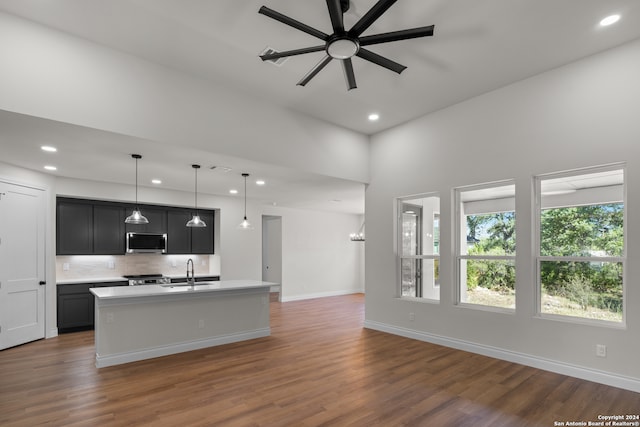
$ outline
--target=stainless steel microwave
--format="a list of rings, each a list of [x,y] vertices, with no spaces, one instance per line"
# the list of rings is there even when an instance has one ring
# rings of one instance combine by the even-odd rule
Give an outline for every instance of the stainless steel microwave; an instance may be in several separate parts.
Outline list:
[[[148,233],[130,232],[126,234],[126,249],[127,253],[166,253],[167,247],[167,234]]]

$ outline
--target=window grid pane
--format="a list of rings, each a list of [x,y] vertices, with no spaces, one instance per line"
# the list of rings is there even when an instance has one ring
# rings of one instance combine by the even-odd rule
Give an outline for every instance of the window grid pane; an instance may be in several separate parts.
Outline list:
[[[538,178],[537,190],[539,231],[537,264],[540,314],[561,316],[621,323],[624,319],[624,265],[625,261],[624,196],[624,170],[620,168],[595,168],[590,172],[557,175],[547,178]]]

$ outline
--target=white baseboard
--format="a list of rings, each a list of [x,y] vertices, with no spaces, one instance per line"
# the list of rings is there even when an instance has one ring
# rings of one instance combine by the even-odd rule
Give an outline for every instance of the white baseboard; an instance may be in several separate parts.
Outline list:
[[[95,366],[99,368],[159,357],[184,352],[221,345],[263,337],[270,336],[271,332],[269,327],[251,331],[226,335],[200,340],[186,342],[129,352],[103,356],[96,354],[96,359]]]
[[[348,295],[360,293],[364,293],[363,289],[359,290],[346,290],[323,292],[319,293],[315,293],[300,295],[282,297],[280,302],[286,302],[303,300],[328,297]]]
[[[569,364],[526,354],[451,338],[368,320],[365,320],[363,327],[405,337],[487,356],[544,370],[560,374],[595,382],[636,392],[640,392],[640,379],[620,375]]]

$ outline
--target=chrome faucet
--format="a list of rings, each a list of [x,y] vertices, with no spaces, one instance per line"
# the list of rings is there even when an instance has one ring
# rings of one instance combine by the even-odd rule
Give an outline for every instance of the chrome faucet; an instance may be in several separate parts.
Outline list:
[[[195,282],[194,265],[193,261],[190,257],[187,262],[187,266],[186,279],[187,283],[191,285],[193,287],[195,287]],[[191,265],[191,270],[189,270],[189,265]]]

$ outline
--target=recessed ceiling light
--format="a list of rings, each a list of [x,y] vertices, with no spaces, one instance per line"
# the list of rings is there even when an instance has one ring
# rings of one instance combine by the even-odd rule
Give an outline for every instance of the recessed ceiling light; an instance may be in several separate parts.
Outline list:
[[[43,151],[52,152],[57,152],[57,148],[56,148],[52,146],[41,146],[41,148]]]
[[[266,184],[267,183],[263,180],[257,180],[256,183],[257,185],[261,186]]]
[[[600,21],[600,25],[603,26],[608,26],[613,24],[619,21],[620,19],[620,15],[616,14],[614,14],[606,17]]]
[[[373,113],[369,115],[368,118],[369,121],[376,121],[380,118],[379,114],[375,113]]]
[[[162,184],[162,181],[158,179],[153,179],[151,180],[152,184]]]
[[[234,189],[232,189],[228,191],[230,192],[228,193],[233,194],[238,194],[238,190]]]
[[[44,166],[44,169],[51,171],[53,171],[57,170],[57,167],[49,165],[45,165],[47,166]]]

